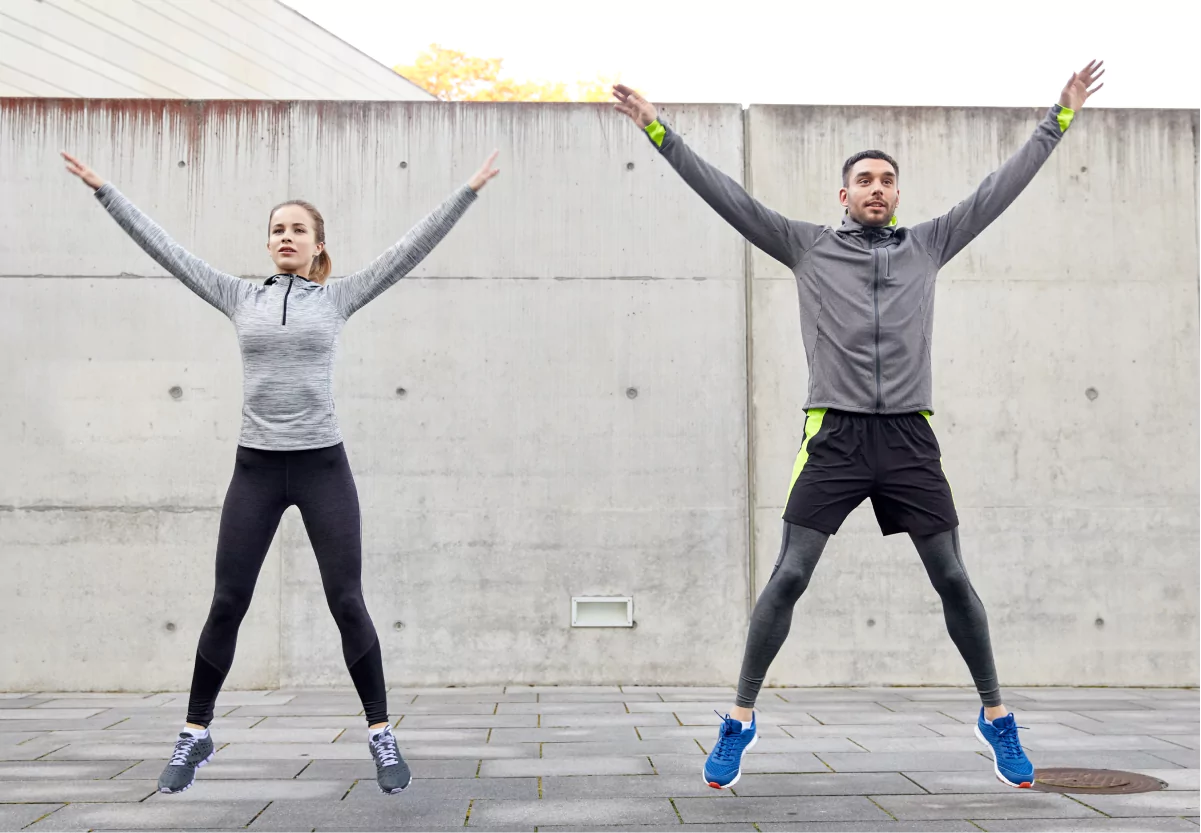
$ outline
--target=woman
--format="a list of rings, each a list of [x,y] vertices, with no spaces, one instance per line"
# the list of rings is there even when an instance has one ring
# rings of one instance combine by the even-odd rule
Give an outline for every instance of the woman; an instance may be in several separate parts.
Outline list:
[[[494,151],[477,173],[395,245],[360,272],[327,284],[331,268],[322,215],[310,204],[296,199],[279,205],[269,215],[267,247],[278,273],[259,286],[223,273],[187,252],[113,187],[65,151],[68,170],[93,189],[98,200],[142,249],[195,293],[228,316],[235,326],[243,358],[244,392],[243,419],[234,472],[223,506],[218,539],[214,598],[197,650],[186,724],[159,781],[159,792],[180,793],[192,784],[197,769],[211,760],[215,748],[208,730],[218,692],[232,664],[238,628],[249,606],[257,577],[283,512],[293,504],[299,509],[315,553],[327,601],[340,631],[344,656],[369,725],[369,747],[376,763],[378,786],[383,793],[400,793],[412,780],[389,726],[380,644],[362,595],[360,514],[357,494],[334,411],[331,374],[337,338],[348,317],[411,271],[449,231],[476,198],[476,194],[496,173]]]

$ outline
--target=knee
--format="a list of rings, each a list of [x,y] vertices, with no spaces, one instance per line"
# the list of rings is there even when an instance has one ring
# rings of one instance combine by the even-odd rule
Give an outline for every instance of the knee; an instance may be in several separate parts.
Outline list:
[[[974,601],[975,593],[968,576],[961,569],[955,569],[930,575],[931,580],[936,591],[944,601],[962,603]]]
[[[217,626],[238,626],[246,615],[251,601],[251,593],[222,588],[218,588],[215,592],[209,615],[209,622]]]
[[[360,592],[348,592],[338,594],[328,599],[331,612],[338,626],[341,631],[358,631],[370,626],[370,621],[363,596]]]
[[[776,570],[769,582],[769,588],[783,600],[789,603],[795,603],[805,591],[809,582],[810,572],[797,565],[785,563]]]

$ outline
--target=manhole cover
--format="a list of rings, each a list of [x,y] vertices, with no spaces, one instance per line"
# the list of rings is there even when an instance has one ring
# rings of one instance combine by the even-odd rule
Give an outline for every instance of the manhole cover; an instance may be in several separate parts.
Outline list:
[[[1099,769],[1057,768],[1037,769],[1033,789],[1037,791],[1063,793],[1122,794],[1159,791],[1169,786],[1163,781],[1153,777],[1129,772]]]

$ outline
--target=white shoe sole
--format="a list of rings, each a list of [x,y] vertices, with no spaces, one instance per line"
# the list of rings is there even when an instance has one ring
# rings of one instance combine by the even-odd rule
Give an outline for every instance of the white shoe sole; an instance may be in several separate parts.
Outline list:
[[[174,790],[159,787],[158,792],[164,794],[178,794],[188,790],[195,783],[195,771],[192,780],[187,784],[181,788]],[[215,749],[206,758],[196,764],[196,771],[210,763],[215,755]]]
[[[724,786],[719,786],[705,776],[704,767],[702,771],[703,782],[708,786],[715,789],[728,789],[736,785],[741,777],[741,761],[740,759],[739,769],[734,779]],[[743,756],[747,753],[756,745],[759,737],[756,730],[756,735],[743,751]]]
[[[992,746],[983,735],[977,723],[974,730],[976,736],[981,743],[988,747],[993,756],[994,766],[994,772],[998,780],[1002,783],[1013,788],[1024,789],[1028,789],[1032,787],[1034,777],[1030,781],[1017,784],[1010,781],[1003,776],[996,761],[996,753]]]

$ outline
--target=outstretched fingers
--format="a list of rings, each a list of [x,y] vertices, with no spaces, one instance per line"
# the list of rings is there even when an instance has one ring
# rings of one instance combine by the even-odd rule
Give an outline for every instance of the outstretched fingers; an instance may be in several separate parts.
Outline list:
[[[1084,69],[1077,73],[1077,77],[1084,82],[1086,86],[1091,86],[1104,72],[1103,61],[1092,60]]]
[[[66,161],[66,167],[68,171],[78,176],[82,176],[88,168],[76,158],[65,151],[60,151],[61,155]]]
[[[1085,100],[1098,91],[1104,86],[1103,83],[1097,83],[1105,73],[1104,62],[1093,59],[1083,70],[1076,74],[1079,82],[1083,87],[1083,97]]]

